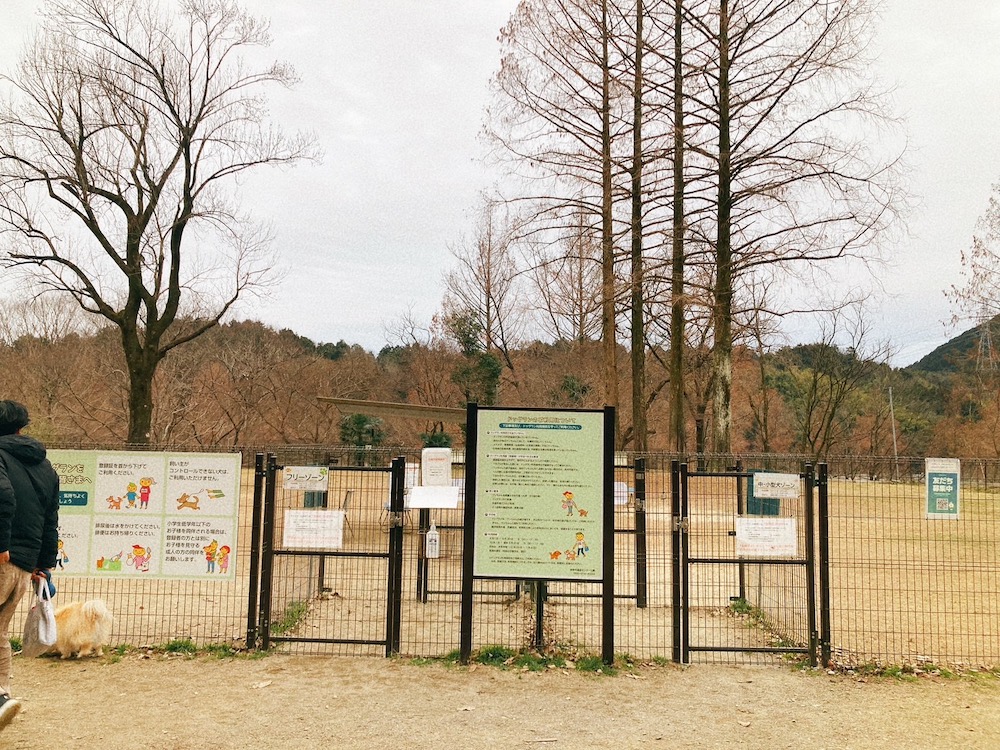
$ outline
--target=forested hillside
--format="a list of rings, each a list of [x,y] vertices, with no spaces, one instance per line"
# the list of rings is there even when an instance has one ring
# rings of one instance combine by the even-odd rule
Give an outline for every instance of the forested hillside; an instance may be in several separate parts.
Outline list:
[[[443,333],[384,348],[377,354],[346,342],[316,343],[289,330],[278,331],[253,321],[223,324],[169,355],[157,375],[153,443],[193,446],[368,443],[413,446],[448,435],[457,446],[463,439],[456,426],[405,420],[387,423],[345,414],[317,398],[326,396],[460,407],[468,400],[517,406],[598,408],[603,406],[599,341],[534,342],[509,351],[502,359]],[[996,372],[976,365],[975,351],[961,358],[951,354],[949,371],[920,364],[898,370],[825,343],[782,348],[759,356],[739,347],[734,358],[733,448],[736,453],[793,452],[814,456],[893,453],[893,424],[898,455],[1000,455]],[[44,439],[88,443],[123,442],[127,434],[127,377],[113,329],[64,333],[54,326],[35,326],[36,334],[8,335],[0,345],[3,396],[25,402],[34,416],[32,431]],[[650,450],[668,450],[667,352],[652,350],[646,364],[650,377]],[[689,351],[684,385],[689,410],[685,417],[691,435],[703,435],[712,416],[707,384],[707,352]],[[632,448],[629,409],[619,410],[620,446]],[[619,373],[623,393],[627,392],[631,371],[623,365]]]

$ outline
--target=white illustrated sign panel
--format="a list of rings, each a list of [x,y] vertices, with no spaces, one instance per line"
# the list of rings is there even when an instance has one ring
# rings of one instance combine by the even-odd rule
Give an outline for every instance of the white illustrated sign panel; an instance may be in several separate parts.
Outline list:
[[[60,478],[60,509],[57,571],[60,575],[104,577],[153,577],[199,579],[234,579],[238,554],[237,540],[242,458],[240,454],[225,454],[51,450],[48,455]]]

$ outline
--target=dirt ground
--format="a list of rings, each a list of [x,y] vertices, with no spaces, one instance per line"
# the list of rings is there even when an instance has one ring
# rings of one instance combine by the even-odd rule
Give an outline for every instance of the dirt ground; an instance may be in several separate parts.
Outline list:
[[[25,702],[22,712],[0,736],[0,748],[148,748],[152,750],[202,750],[207,747],[294,748],[587,748],[774,748],[849,749],[896,747],[919,748],[994,748],[1000,746],[1000,680],[990,679],[922,677],[911,681],[796,672],[786,667],[652,666],[610,676],[558,669],[542,673],[507,671],[485,666],[455,667],[383,659],[272,655],[257,659],[238,658],[130,656],[62,662],[55,658],[14,659],[14,692]]]

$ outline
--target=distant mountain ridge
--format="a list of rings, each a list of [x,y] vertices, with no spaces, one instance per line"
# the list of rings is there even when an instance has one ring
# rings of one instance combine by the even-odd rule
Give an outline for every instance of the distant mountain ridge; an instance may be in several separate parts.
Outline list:
[[[981,346],[983,358],[992,356],[994,364],[1000,367],[1000,314],[987,322],[969,329],[939,346],[915,363],[903,370],[933,373],[947,373],[968,372],[975,369],[980,360]],[[984,340],[984,333],[988,333],[989,337]],[[985,326],[989,326],[988,331],[984,330]],[[992,344],[992,353],[989,351]]]

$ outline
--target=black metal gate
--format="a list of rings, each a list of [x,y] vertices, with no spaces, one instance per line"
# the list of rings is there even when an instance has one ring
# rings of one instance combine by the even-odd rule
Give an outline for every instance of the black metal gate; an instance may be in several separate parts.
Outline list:
[[[693,653],[704,652],[801,656],[814,666],[819,662],[818,649],[822,649],[824,664],[829,658],[829,588],[826,567],[826,465],[820,464],[818,474],[809,463],[799,475],[801,491],[795,499],[773,500],[758,498],[752,490],[755,473],[736,468],[726,472],[690,471],[688,465],[674,460],[671,471],[673,528],[672,549],[674,620],[673,660],[689,664]],[[820,492],[818,535],[816,492]],[[767,554],[770,548],[780,549],[780,554]],[[762,540],[745,544],[748,538]],[[778,542],[768,537],[779,534]],[[817,540],[821,554],[817,561]]]
[[[269,454],[265,467],[257,466],[263,486],[263,506],[255,510],[254,529],[261,529],[259,607],[251,601],[250,612],[257,612],[257,632],[252,636],[265,649],[282,644],[343,644],[352,653],[362,654],[379,647],[387,657],[400,651],[405,458],[395,458],[389,467],[329,465],[328,492],[295,492],[278,487],[281,469],[274,454]],[[343,512],[343,540],[338,547],[298,549],[283,544],[287,512],[302,509]]]

